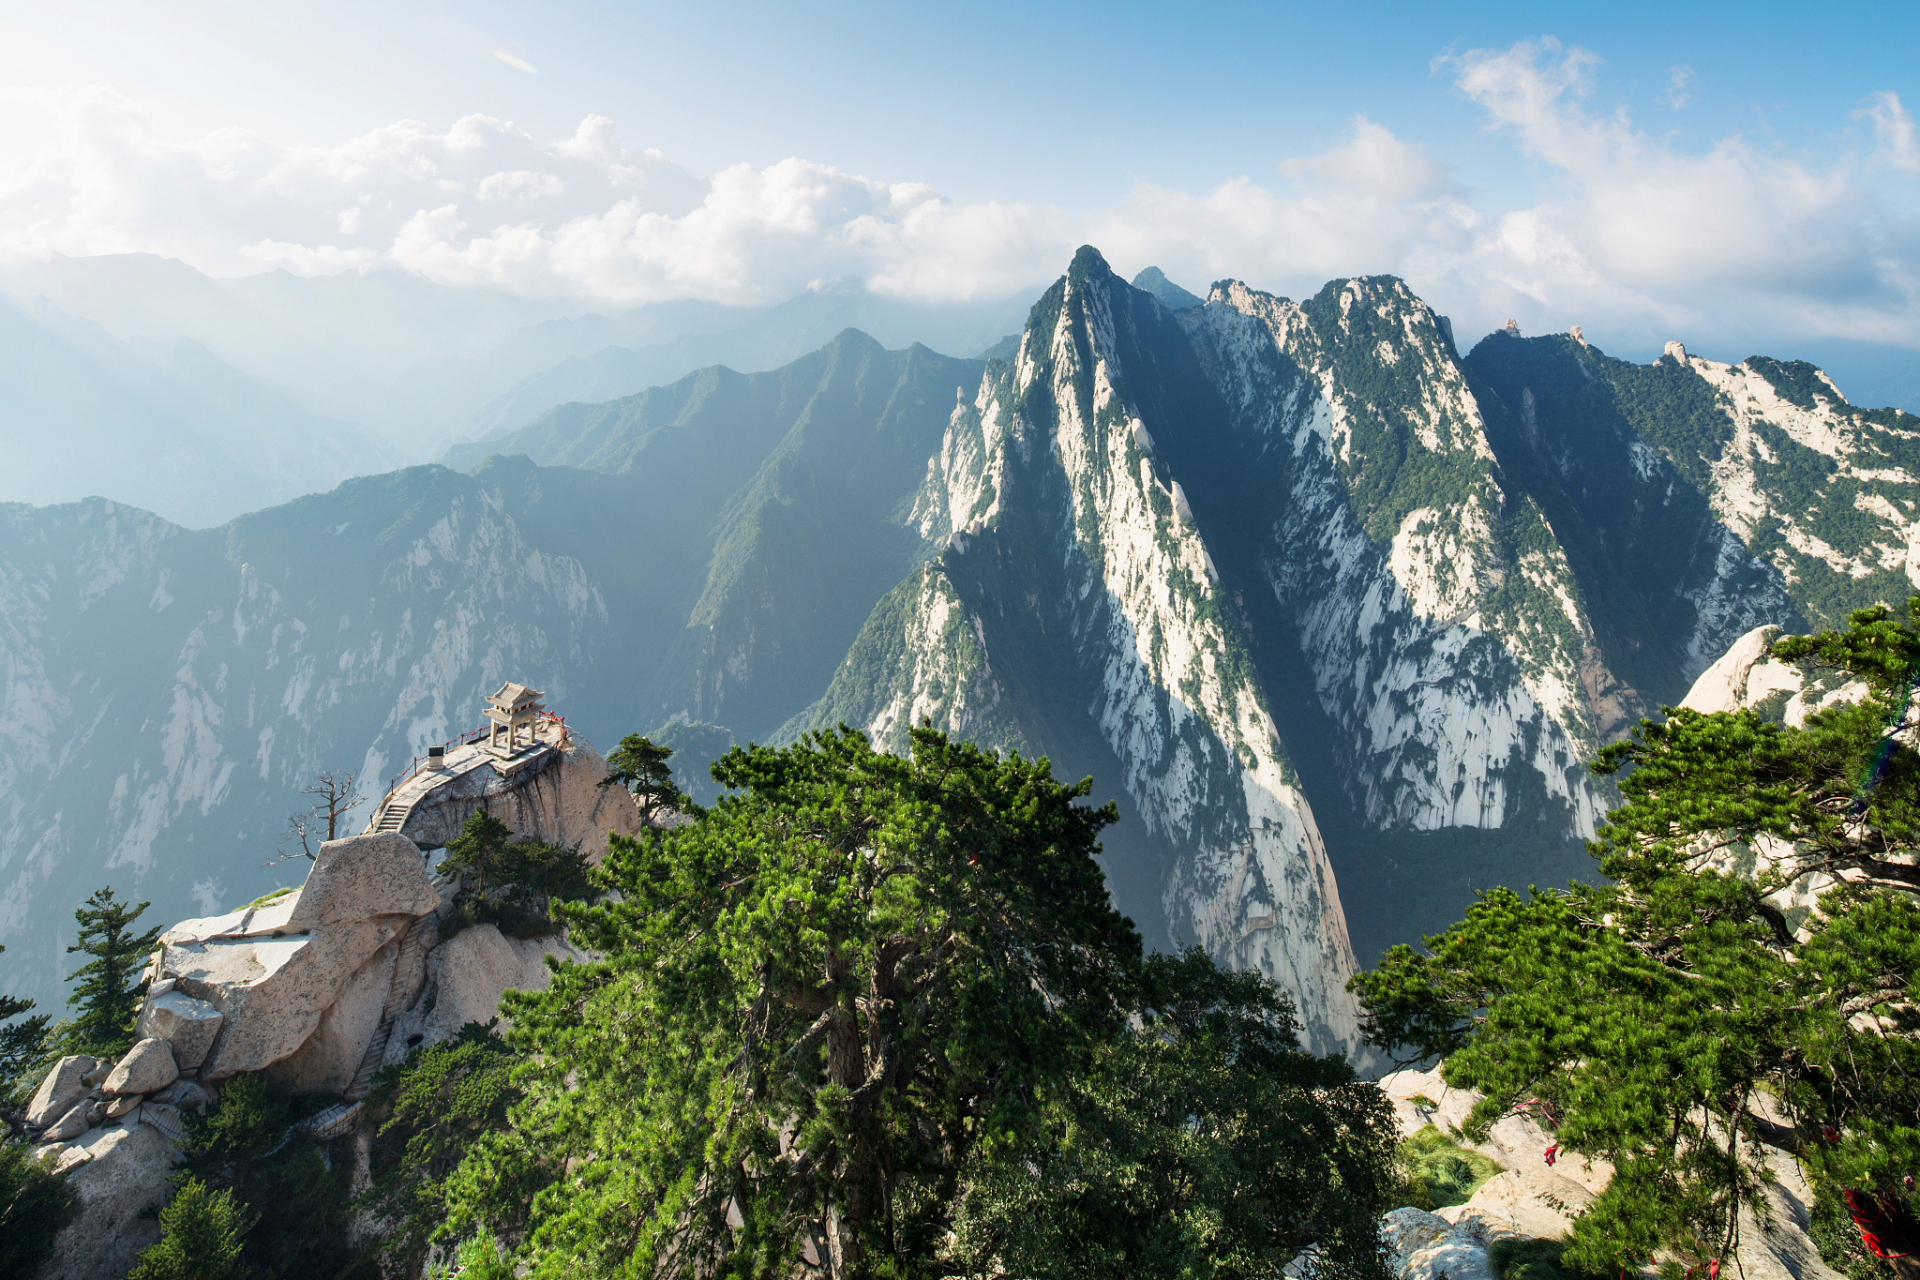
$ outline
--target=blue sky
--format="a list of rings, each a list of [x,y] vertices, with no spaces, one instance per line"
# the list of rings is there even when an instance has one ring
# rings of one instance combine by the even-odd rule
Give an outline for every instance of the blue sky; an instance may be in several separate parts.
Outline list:
[[[1218,274],[1297,294],[1333,274],[1396,271],[1473,329],[1515,314],[1530,328],[1578,323],[1631,346],[1670,336],[1849,338],[1920,348],[1920,281],[1914,6],[1424,5],[335,5],[318,8],[249,4],[16,6],[0,61],[0,255],[152,250],[224,275],[281,266],[306,273],[397,266],[440,280],[630,303],[664,296],[767,299],[839,275],[907,296],[1011,293],[1056,273],[1074,242],[1093,238],[1124,271],[1157,261],[1196,289]]]

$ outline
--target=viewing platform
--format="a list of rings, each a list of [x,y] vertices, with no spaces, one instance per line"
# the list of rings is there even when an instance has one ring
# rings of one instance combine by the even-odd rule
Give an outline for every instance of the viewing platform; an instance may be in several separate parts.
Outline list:
[[[606,763],[592,745],[541,704],[541,692],[510,681],[484,702],[487,726],[464,734],[412,761],[392,782],[367,823],[364,834],[399,833],[423,848],[437,848],[453,840],[473,813],[484,810],[510,827],[517,836],[562,846],[579,845],[595,861],[603,853],[609,834],[633,835],[641,826],[637,808],[624,788],[599,786],[607,773]]]

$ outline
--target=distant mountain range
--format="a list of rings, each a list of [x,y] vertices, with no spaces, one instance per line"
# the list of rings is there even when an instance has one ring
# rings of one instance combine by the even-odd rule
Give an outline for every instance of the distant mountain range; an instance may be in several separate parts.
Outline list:
[[[893,347],[919,343],[971,355],[1020,326],[1032,296],[939,304],[908,303],[845,284],[827,284],[775,306],[745,307],[688,301],[649,304],[602,316],[575,302],[521,298],[504,292],[441,286],[395,271],[308,278],[280,272],[216,281],[181,263],[142,254],[10,263],[0,268],[0,361],[11,394],[0,405],[0,435],[23,442],[31,463],[0,476],[0,499],[45,504],[96,495],[132,502],[190,527],[208,527],[359,475],[439,457],[449,445],[526,425],[557,404],[626,396],[717,363],[750,372],[775,368],[818,348],[843,328],[858,327]]]
[[[1448,322],[1392,277],[1339,280],[1299,303],[1222,280],[1202,300],[1152,271],[1130,286],[1087,248],[1004,343],[979,360],[888,348],[855,329],[769,373],[712,368],[607,403],[567,403],[433,465],[365,478],[197,533],[108,501],[0,511],[0,646],[14,731],[0,741],[0,936],[15,983],[46,999],[57,990],[72,903],[106,880],[173,918],[256,896],[277,878],[264,863],[302,780],[321,767],[357,766],[379,778],[473,721],[479,697],[507,677],[531,682],[595,741],[655,729],[697,763],[734,741],[776,741],[844,721],[895,747],[923,719],[991,744],[1044,755],[1122,806],[1105,859],[1120,904],[1160,946],[1190,940],[1286,983],[1321,1045],[1352,1043],[1345,976],[1387,946],[1453,920],[1473,889],[1588,874],[1580,843],[1610,799],[1582,762],[1635,718],[1671,701],[1736,637],[1763,622],[1804,629],[1920,583],[1920,418],[1853,407],[1813,366],[1756,357],[1728,366],[1674,348],[1649,366],[1612,359],[1576,337],[1493,333],[1462,356]]]

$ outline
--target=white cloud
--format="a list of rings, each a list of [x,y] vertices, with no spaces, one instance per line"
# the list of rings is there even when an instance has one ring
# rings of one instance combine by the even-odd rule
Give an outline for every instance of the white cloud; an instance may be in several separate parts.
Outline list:
[[[1690,66],[1681,65],[1670,68],[1667,98],[1668,105],[1676,112],[1684,109],[1690,100],[1689,89],[1694,78],[1694,71]]]
[[[1880,91],[1869,96],[1868,105],[1855,112],[1855,116],[1868,118],[1872,122],[1878,146],[1875,156],[1903,173],[1920,174],[1920,142],[1916,138],[1915,122],[1896,94],[1890,91]]]
[[[329,146],[285,147],[234,129],[182,144],[158,137],[136,105],[105,89],[0,94],[0,126],[9,101],[62,122],[62,134],[0,177],[0,255],[145,251],[181,258],[216,275],[273,267],[309,273],[397,266],[437,281],[624,303],[685,296],[737,302],[777,301],[823,280],[854,279],[889,295],[929,299],[999,296],[1051,280],[1079,242],[1095,243],[1128,272],[1153,262],[1194,289],[1228,274],[1299,297],[1335,275],[1396,272],[1461,321],[1463,336],[1516,315],[1529,329],[1571,323],[1649,338],[1739,326],[1920,344],[1920,251],[1908,178],[1920,171],[1914,122],[1894,93],[1874,93],[1857,114],[1872,125],[1873,151],[1840,147],[1815,161],[1780,155],[1731,136],[1694,151],[1644,134],[1623,111],[1593,108],[1598,58],[1547,40],[1447,57],[1434,64],[1534,168],[1537,193],[1520,207],[1503,207],[1462,186],[1444,161],[1365,115],[1327,149],[1281,161],[1269,181],[1237,176],[1199,193],[1143,184],[1110,209],[1075,212],[1017,202],[956,202],[917,182],[883,182],[800,157],[695,178],[657,152],[626,148],[610,119],[589,115],[571,137],[543,144],[505,120],[468,115],[443,130],[405,120]],[[1692,73],[1673,68],[1668,105],[1684,106]]]
[[[515,170],[493,173],[482,179],[475,191],[476,198],[485,201],[531,200],[561,195],[565,190],[565,183],[555,175],[531,170]]]

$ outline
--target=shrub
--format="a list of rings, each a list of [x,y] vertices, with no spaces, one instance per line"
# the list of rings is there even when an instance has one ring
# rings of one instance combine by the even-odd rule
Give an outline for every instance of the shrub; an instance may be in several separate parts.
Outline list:
[[[1430,1211],[1467,1202],[1479,1187],[1501,1170],[1501,1166],[1484,1155],[1459,1146],[1434,1126],[1430,1124],[1401,1143],[1400,1154],[1409,1185],[1411,1202],[1417,1207]]]
[[[250,1219],[244,1242],[246,1260],[253,1273],[264,1277],[297,1276],[302,1280],[333,1280],[376,1275],[365,1250],[349,1245],[351,1160],[329,1159],[325,1144],[292,1126],[326,1106],[331,1098],[289,1096],[271,1088],[261,1075],[240,1075],[222,1085],[220,1099],[202,1115],[188,1118],[186,1174],[230,1195]]]
[[[78,1213],[75,1194],[64,1178],[52,1173],[50,1156],[35,1160],[21,1142],[0,1140],[0,1278],[11,1280],[32,1276],[51,1254],[56,1235]]]
[[[186,1177],[172,1200],[160,1211],[161,1241],[143,1251],[127,1280],[241,1280],[250,1273],[242,1259],[243,1239],[249,1226],[247,1216],[228,1190],[212,1191],[198,1178]]]

